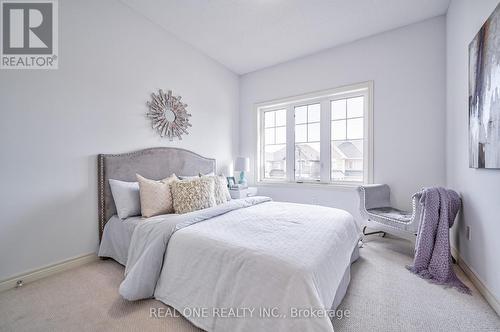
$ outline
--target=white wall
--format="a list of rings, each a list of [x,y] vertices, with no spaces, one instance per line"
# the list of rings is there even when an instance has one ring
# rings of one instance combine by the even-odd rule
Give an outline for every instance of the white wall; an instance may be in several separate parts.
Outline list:
[[[477,1],[462,0],[452,1],[447,16],[447,158],[447,185],[463,194],[463,212],[457,223],[453,241],[467,265],[473,269],[497,300],[500,299],[500,193],[500,170],[472,169],[468,167],[468,46],[484,22],[498,4],[498,0],[487,0]],[[471,240],[466,240],[465,233],[465,225],[471,226]]]
[[[217,63],[176,39],[117,0],[103,1],[66,1],[59,1],[60,69],[52,71],[0,71],[0,98],[1,102],[0,139],[2,146],[0,172],[3,176],[0,192],[1,211],[0,224],[0,280],[36,268],[72,257],[96,251],[98,243],[97,211],[96,157],[97,153],[119,153],[152,146],[171,146],[187,148],[206,156],[216,158],[219,166],[229,165],[238,148],[237,139],[238,77]],[[159,88],[171,89],[182,96],[192,114],[190,134],[181,140],[170,143],[153,132],[145,116],[147,99]]]
[[[374,182],[389,184],[393,191],[395,204],[402,208],[409,208],[411,194],[424,186],[443,185],[445,181],[445,37],[445,17],[439,17],[364,39],[303,58],[255,72],[242,76],[240,83],[240,153],[251,157],[253,163],[256,159],[256,116],[252,107],[256,103],[370,80],[374,80]],[[343,208],[357,215],[358,201],[354,189],[314,188],[304,186],[262,186],[259,193],[272,195],[277,200],[311,203]],[[255,182],[255,171],[250,176],[251,182]]]

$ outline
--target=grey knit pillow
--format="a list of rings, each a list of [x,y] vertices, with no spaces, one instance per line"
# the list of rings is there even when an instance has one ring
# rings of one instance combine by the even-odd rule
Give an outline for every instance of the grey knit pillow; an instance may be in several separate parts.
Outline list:
[[[171,190],[173,201],[173,205],[175,213],[181,214],[199,210],[215,206],[216,204],[214,189],[215,185],[214,179],[210,177],[201,177],[187,180],[174,180],[171,184]]]

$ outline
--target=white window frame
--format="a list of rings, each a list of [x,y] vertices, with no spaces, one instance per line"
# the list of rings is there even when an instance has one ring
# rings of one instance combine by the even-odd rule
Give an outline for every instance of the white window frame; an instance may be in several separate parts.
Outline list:
[[[254,105],[257,121],[257,161],[255,165],[256,178],[259,185],[273,184],[310,185],[325,185],[341,187],[349,187],[372,183],[373,179],[373,80],[360,83],[286,98],[259,103]],[[363,118],[364,122],[363,151],[363,182],[343,181],[331,181],[331,101],[341,99],[350,98],[364,95],[365,101]],[[295,181],[295,126],[294,111],[295,107],[316,103],[321,103],[320,140],[320,181]],[[263,112],[286,109],[287,113],[286,131],[287,135],[286,142],[286,179],[264,179],[264,172],[264,121]]]

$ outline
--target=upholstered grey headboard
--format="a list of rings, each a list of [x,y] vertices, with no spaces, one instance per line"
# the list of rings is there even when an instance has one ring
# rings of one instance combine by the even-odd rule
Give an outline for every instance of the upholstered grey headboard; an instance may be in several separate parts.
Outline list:
[[[113,214],[117,214],[108,179],[113,179],[132,182],[136,181],[136,173],[148,178],[158,180],[163,179],[174,173],[178,175],[198,175],[200,172],[204,174],[216,171],[216,163],[215,159],[205,158],[193,152],[179,148],[163,147],[157,147],[121,154],[98,154],[98,194],[99,238],[101,239],[105,224]]]

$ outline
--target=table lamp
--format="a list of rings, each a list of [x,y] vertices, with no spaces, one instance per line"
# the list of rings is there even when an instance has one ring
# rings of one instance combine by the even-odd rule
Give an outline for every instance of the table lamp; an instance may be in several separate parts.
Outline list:
[[[246,171],[247,173],[250,169],[250,162],[248,157],[238,157],[235,162],[235,165],[234,170],[240,172],[240,176],[239,183],[240,184],[244,186],[247,186],[247,180],[245,174]]]

